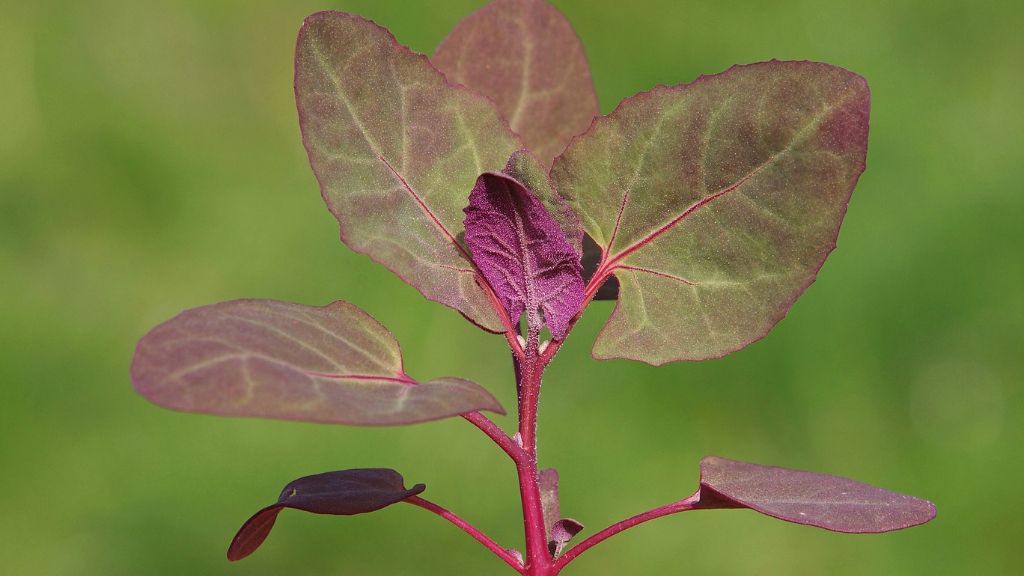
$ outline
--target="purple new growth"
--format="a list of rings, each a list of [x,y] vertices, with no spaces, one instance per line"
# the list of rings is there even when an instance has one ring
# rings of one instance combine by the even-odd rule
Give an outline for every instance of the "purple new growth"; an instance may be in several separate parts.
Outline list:
[[[511,318],[519,318],[525,310],[529,329],[538,331],[546,325],[556,340],[564,339],[572,319],[581,308],[585,290],[582,275],[581,255],[569,244],[562,230],[531,190],[507,174],[488,172],[479,177],[469,197],[469,204],[465,209],[465,238],[475,263],[495,292]]]

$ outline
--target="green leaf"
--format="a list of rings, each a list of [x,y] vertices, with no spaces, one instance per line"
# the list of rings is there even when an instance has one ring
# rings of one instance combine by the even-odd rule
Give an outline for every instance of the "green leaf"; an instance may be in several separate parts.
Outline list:
[[[551,174],[558,190],[574,207],[586,231],[603,253],[589,287],[593,292],[613,273],[621,284],[617,306],[594,345],[595,358],[628,358],[653,364],[720,357],[762,337],[784,316],[794,301],[810,284],[834,245],[852,191],[865,165],[870,94],[863,77],[821,62],[770,62],[743,66],[684,85],[658,88],[623,101],[613,113],[599,119],[556,160]]]
[[[463,19],[437,48],[432,60],[447,77],[492,99],[503,116],[547,169],[573,136],[584,131],[599,112],[597,99],[582,44],[568,20],[555,8],[543,0],[495,0]]]
[[[405,373],[398,343],[384,327],[357,306],[339,301],[320,308],[267,300],[239,300],[188,310],[151,330],[139,343],[130,369],[135,390],[154,403],[171,409],[216,414],[356,425],[398,425],[434,420],[478,410],[505,412],[491,394],[475,383],[457,378],[440,378],[420,384]]]
[[[355,15],[322,11],[307,18],[298,35],[295,62],[295,91],[304,143],[325,201],[339,223],[342,239],[349,247],[381,263],[428,298],[450,306],[489,331],[504,331],[509,325],[495,308],[461,240],[463,208],[479,173],[501,170],[514,151],[522,147],[488,100],[449,83],[424,57],[400,45],[387,30]]]

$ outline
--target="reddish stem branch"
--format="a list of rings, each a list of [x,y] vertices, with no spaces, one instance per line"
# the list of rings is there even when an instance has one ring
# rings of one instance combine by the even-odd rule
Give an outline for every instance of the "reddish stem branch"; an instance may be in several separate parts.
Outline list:
[[[498,426],[486,416],[479,412],[472,412],[461,415],[463,418],[473,424],[482,431],[516,462],[525,458],[524,451]]]
[[[554,565],[556,573],[562,569],[574,559],[593,546],[615,535],[639,524],[665,516],[698,508],[700,504],[698,492],[683,500],[671,503],[636,515],[612,525],[589,537],[569,550],[556,561]]]
[[[502,547],[482,532],[457,515],[434,503],[417,496],[413,496],[403,501],[434,513],[455,525],[477,540],[519,573],[524,574],[524,567],[512,553]]]

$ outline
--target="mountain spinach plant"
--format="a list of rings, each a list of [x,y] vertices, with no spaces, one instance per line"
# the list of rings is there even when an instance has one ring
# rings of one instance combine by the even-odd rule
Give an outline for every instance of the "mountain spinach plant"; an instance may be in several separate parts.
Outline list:
[[[839,477],[709,457],[700,462],[700,483],[694,494],[616,523],[569,547],[583,525],[560,514],[557,471],[537,467],[537,417],[542,375],[592,300],[618,299],[593,347],[595,359],[625,358],[653,364],[719,358],[765,336],[813,280],[835,243],[851,192],[865,166],[870,93],[863,77],[824,63],[774,61],[742,66],[676,86],[662,86],[626,99],[611,114],[600,116],[583,48],[564,16],[541,0],[496,0],[462,21],[429,59],[399,44],[386,29],[355,15],[326,11],[307,17],[299,32],[295,58],[295,91],[303,141],[324,198],[348,246],[385,266],[428,298],[449,306],[485,331],[503,335],[512,353],[518,397],[518,431],[511,436],[481,412],[505,413],[493,396],[476,383],[450,376],[421,382],[406,374],[398,344],[386,329],[358,307],[340,301],[321,307],[262,300],[237,300],[187,311],[150,331],[138,344],[131,371],[136,390],[157,404],[178,410],[355,425],[401,425],[457,416],[476,426],[511,458],[518,476],[526,543],[523,553],[498,543],[453,513],[422,496],[424,484],[411,487],[392,469],[351,469],[303,477],[286,485],[279,498],[246,521],[229,546],[228,559],[239,560],[260,547],[283,508],[338,515],[367,513],[401,501],[428,510],[458,526],[523,576],[554,576],[589,548],[628,528],[666,515],[695,510],[745,507],[783,520],[843,532],[885,532],[925,523],[936,514],[932,503]]]

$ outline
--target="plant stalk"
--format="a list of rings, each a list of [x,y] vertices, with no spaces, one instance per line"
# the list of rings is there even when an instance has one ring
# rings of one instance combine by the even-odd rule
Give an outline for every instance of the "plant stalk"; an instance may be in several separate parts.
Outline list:
[[[528,332],[524,353],[518,361],[519,389],[519,431],[524,457],[516,462],[523,513],[526,548],[525,569],[524,574],[528,576],[552,576],[558,573],[553,566],[553,560],[548,549],[546,531],[541,503],[537,457],[537,418],[542,374],[549,358],[539,354],[539,335],[537,330],[531,327]]]

